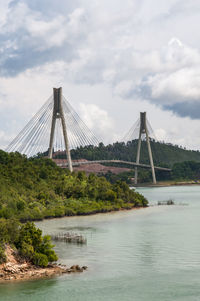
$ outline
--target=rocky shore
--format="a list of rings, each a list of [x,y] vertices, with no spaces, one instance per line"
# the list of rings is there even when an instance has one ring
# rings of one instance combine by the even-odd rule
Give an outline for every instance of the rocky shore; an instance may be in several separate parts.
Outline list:
[[[46,267],[42,268],[34,265],[27,261],[26,261],[18,256],[14,250],[9,246],[7,246],[6,251],[7,262],[0,265],[0,283],[3,283],[11,281],[16,281],[36,279],[53,277],[54,276],[61,275],[65,273],[71,274],[72,273],[78,273],[82,272],[88,268],[85,266],[81,267],[78,265],[74,265],[68,268],[68,267],[58,264],[60,265],[54,264],[50,264]]]

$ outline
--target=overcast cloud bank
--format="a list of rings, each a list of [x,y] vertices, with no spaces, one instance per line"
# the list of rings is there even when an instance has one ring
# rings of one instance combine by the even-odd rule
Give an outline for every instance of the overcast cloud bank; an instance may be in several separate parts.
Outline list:
[[[177,116],[174,120],[173,127],[179,127],[178,117],[200,120],[200,54],[199,35],[196,29],[199,23],[200,3],[194,0],[189,1],[171,0],[167,1],[111,0],[91,1],[87,0],[61,1],[48,0],[39,1],[17,0],[12,1],[2,0],[0,6],[0,102],[1,106],[0,111],[3,116],[1,123],[1,137],[10,138],[16,128],[16,124],[20,127],[25,116],[29,118],[33,111],[39,108],[52,87],[57,85],[79,87],[85,85],[89,91],[90,87],[103,86],[110,89],[113,100],[103,98],[100,104],[94,97],[83,103],[81,92],[78,109],[87,124],[108,142],[119,136],[119,123],[115,123],[115,115],[119,114],[120,108],[108,111],[108,101],[114,105],[115,101],[121,104],[121,110],[126,110],[127,100],[136,104],[138,112],[144,108],[143,103],[147,104],[145,110],[157,107],[168,115],[167,111],[171,112]],[[184,134],[183,144],[192,147],[186,138],[191,134],[188,129]],[[156,123],[158,133],[167,132],[170,141],[170,130],[159,128]],[[122,123],[127,123],[127,131],[131,124],[123,119]],[[178,132],[174,142],[181,140]],[[191,122],[191,127],[197,128],[196,122]],[[10,113],[12,118],[11,125],[7,117]],[[96,122],[91,121],[96,115]],[[2,145],[7,143],[4,138],[0,138],[5,141]],[[137,103],[142,103],[140,108]],[[91,111],[92,117],[88,115]]]

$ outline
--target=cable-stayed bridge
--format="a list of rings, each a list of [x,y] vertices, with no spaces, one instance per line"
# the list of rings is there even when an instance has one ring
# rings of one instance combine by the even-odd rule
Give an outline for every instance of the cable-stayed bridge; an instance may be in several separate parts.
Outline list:
[[[72,164],[73,164],[73,168],[74,167],[81,165],[98,164],[104,164],[111,163],[118,164],[129,165],[131,167],[139,167],[149,169],[151,166],[147,164],[138,163],[129,161],[119,160],[100,160],[88,161],[84,161],[78,160],[78,162],[77,163],[75,159]],[[154,169],[158,170],[167,171],[171,171],[171,169],[167,168],[154,166]],[[62,167],[68,167],[68,163],[59,165]]]
[[[131,168],[135,167],[135,184],[137,184],[138,171],[137,170],[138,167],[145,168],[150,168],[152,172],[153,183],[156,183],[155,169],[157,170],[170,171],[170,169],[161,167],[154,167],[153,158],[151,150],[149,135],[153,132],[149,123],[146,118],[146,112],[140,114],[140,118],[124,137],[124,141],[129,141],[134,139],[136,134],[138,140],[138,146],[136,162],[123,161],[119,160],[101,160],[72,162],[71,157],[70,150],[89,145],[98,146],[100,142],[93,133],[82,120],[70,104],[64,97],[62,94],[62,88],[53,88],[53,96],[51,96],[10,144],[5,151],[12,152],[18,152],[27,155],[28,157],[37,156],[45,156],[54,159],[54,154],[66,152],[67,162],[63,163],[61,167],[67,167],[71,171],[73,171],[73,167],[81,165],[101,163],[99,164],[120,164],[127,165]],[[147,144],[150,165],[140,163],[141,140],[145,137]]]

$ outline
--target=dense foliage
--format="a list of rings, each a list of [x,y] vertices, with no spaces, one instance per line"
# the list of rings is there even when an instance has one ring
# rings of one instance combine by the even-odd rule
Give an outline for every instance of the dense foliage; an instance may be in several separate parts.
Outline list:
[[[73,173],[71,174],[68,170],[57,167],[55,163],[48,159],[40,158],[34,158],[28,159],[24,156],[18,153],[7,153],[0,150],[0,217],[7,218],[18,217],[21,221],[42,219],[49,217],[58,217],[68,215],[74,215],[89,214],[99,212],[105,212],[113,210],[118,210],[122,208],[130,209],[134,207],[147,206],[147,200],[141,195],[130,189],[125,183],[118,181],[113,185],[107,181],[104,177],[98,177],[91,173],[88,177],[83,172]]]
[[[156,177],[158,181],[184,181],[193,180],[195,181],[200,180],[200,162],[190,161],[183,161],[185,162],[176,163],[172,166],[172,170],[169,174],[169,172],[160,171],[156,171]],[[134,170],[130,170],[129,172],[124,172],[120,174],[114,174],[110,172],[104,175],[111,183],[115,183],[117,181],[122,180],[126,182],[128,184],[132,184],[133,182],[134,174]],[[139,175],[138,180],[139,183],[143,183],[152,182],[152,179],[151,170],[143,169],[139,169],[138,171]]]
[[[178,163],[174,164],[172,174],[172,179],[177,180],[200,180],[200,162],[188,161],[184,161],[186,162]]]
[[[134,140],[126,143],[120,142],[122,143],[117,142],[111,145],[104,146],[101,142],[98,147],[91,146],[81,147],[71,152],[73,159],[79,159],[83,158],[89,160],[110,160],[112,159],[130,161],[135,162],[136,160],[137,146],[138,140]],[[168,167],[172,167],[174,163],[186,161],[200,161],[200,152],[198,151],[187,150],[177,145],[175,145],[158,142],[151,140],[151,145],[154,162],[156,166]],[[141,148],[141,158],[140,162],[145,164],[149,163],[148,151],[147,150],[146,141],[142,141]]]
[[[172,169],[172,173],[160,171],[156,171],[156,177],[158,181],[180,180],[199,179],[200,170],[199,172],[200,153],[199,151],[187,150],[177,145],[168,144],[151,140],[151,147],[155,166],[168,167]],[[89,160],[109,160],[113,159],[136,162],[136,158],[138,139],[126,143],[120,142],[104,146],[101,142],[98,147],[91,146],[81,147],[71,152],[73,159],[79,159],[83,158]],[[109,171],[105,176],[105,178],[112,183],[119,181],[124,181],[129,184],[133,184],[134,170],[131,170],[120,174],[113,174]],[[148,182],[152,182],[151,170],[145,169],[138,169],[138,182],[143,183]],[[142,141],[141,146],[141,150],[140,163],[149,164],[149,158],[147,148],[146,141]]]
[[[0,263],[4,262],[6,261],[5,248],[6,244],[13,246],[23,258],[30,260],[33,264],[44,267],[48,265],[49,262],[57,261],[57,256],[54,251],[51,242],[50,236],[42,236],[42,231],[35,227],[34,223],[28,222],[25,224],[20,224],[17,220],[13,219],[8,220],[1,218],[0,221]]]
[[[42,237],[42,231],[36,228],[32,221],[22,225],[19,221],[36,220],[51,217],[58,217],[68,215],[74,215],[89,214],[99,212],[105,212],[124,208],[129,209],[134,207],[147,206],[147,200],[141,195],[130,189],[126,183],[118,181],[113,185],[103,177],[98,177],[91,173],[88,178],[84,172],[70,173],[68,170],[59,168],[55,163],[48,159],[42,158],[34,158],[28,159],[24,156],[18,153],[7,153],[0,150],[0,263],[6,262],[5,248],[7,244],[12,245],[18,252],[23,257],[31,261],[33,264],[45,267],[49,262],[56,261],[57,257],[55,253],[49,236]]]

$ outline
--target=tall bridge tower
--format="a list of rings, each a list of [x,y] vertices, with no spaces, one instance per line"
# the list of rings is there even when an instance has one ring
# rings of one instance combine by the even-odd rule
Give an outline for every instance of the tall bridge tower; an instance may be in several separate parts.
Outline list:
[[[53,88],[53,110],[51,128],[50,137],[48,153],[48,157],[51,158],[52,158],[53,150],[53,145],[55,133],[55,128],[57,119],[60,119],[61,121],[63,133],[64,140],[67,158],[68,163],[68,167],[71,172],[73,171],[71,157],[68,138],[66,125],[63,107],[62,93],[62,89],[61,87],[59,88]]]
[[[28,157],[48,157],[53,159],[57,165],[61,166],[65,165],[71,172],[73,170],[72,166],[73,166],[70,153],[70,149],[75,149],[86,146],[99,146],[99,141],[91,130],[87,126],[67,100],[62,93],[62,88],[54,88],[53,93],[34,116],[29,121],[19,133],[10,143],[6,149],[7,152],[18,152],[27,156]],[[35,102],[37,102],[36,98]]]
[[[137,150],[136,163],[139,164],[140,158],[141,146],[142,134],[145,134],[146,138],[147,145],[149,157],[152,174],[153,182],[153,184],[156,184],[156,179],[154,165],[153,159],[150,142],[149,135],[149,133],[147,125],[146,112],[140,112],[140,123],[139,132],[138,145]],[[135,168],[135,184],[137,184],[138,176],[138,170],[136,166]]]

